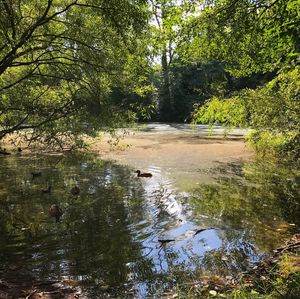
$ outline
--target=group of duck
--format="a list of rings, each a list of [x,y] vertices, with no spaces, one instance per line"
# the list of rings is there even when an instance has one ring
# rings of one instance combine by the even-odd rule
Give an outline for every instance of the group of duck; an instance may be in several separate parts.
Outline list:
[[[61,208],[56,204],[52,204],[49,210],[49,214],[50,216],[55,218],[57,223],[58,222],[59,222],[60,217],[64,214]],[[80,188],[77,186],[75,186],[71,188],[70,193],[74,196],[76,196],[80,194]],[[143,173],[139,170],[136,170],[137,176],[138,177],[152,177],[152,173]],[[9,152],[7,152],[6,148],[4,148],[0,147],[0,155],[6,156],[12,154]],[[40,172],[31,172],[32,179],[34,180],[34,179],[42,176],[42,172],[38,171]],[[50,184],[47,189],[43,189],[40,191],[44,194],[51,194],[52,188]],[[19,146],[16,150],[21,154],[22,150]]]
[[[60,217],[63,215],[63,211],[62,210],[57,204],[53,204],[50,208],[49,210],[49,214],[50,216],[55,218],[57,223],[58,222],[59,222]],[[76,196],[80,194],[80,188],[77,186],[75,186],[71,188],[70,193],[74,196]],[[137,173],[137,177],[152,177],[152,174],[150,173],[143,173],[139,170],[137,170],[136,173]],[[47,189],[43,189],[42,192],[44,194],[50,194],[52,189],[52,187],[50,184]],[[32,172],[31,174],[33,179],[42,175],[42,173],[40,172]]]
[[[55,218],[57,223],[58,222],[59,222],[60,217],[63,215],[63,211],[62,210],[57,204],[54,204],[50,207],[49,212],[50,216]],[[80,188],[77,186],[75,186],[71,188],[70,193],[75,196],[80,194]],[[139,170],[137,170],[136,173],[137,173],[137,177],[152,177],[152,174],[150,173],[143,173]],[[47,194],[51,193],[51,185],[49,185],[47,189],[43,189],[42,192],[42,193]],[[43,174],[40,172],[33,172],[31,173],[33,178],[41,176]]]
[[[56,204],[52,204],[49,210],[49,215],[57,220],[55,221],[58,222],[59,222],[60,218],[63,214],[63,212],[61,208]],[[80,189],[78,186],[75,186],[70,189],[70,193],[74,196],[75,196],[79,195],[81,190]],[[44,194],[51,194],[52,190],[52,186],[50,185],[47,187],[49,188],[43,189],[40,191]],[[34,179],[42,176],[42,172],[31,172],[32,179]]]
[[[54,218],[55,218],[56,222],[59,222],[60,219],[63,214],[63,210],[60,208],[58,204],[52,204],[49,210],[49,215]],[[137,177],[143,177],[147,178],[152,177],[152,173],[141,172],[140,170],[136,170],[135,173],[137,173]],[[75,196],[79,195],[81,190],[78,186],[75,186],[70,189],[70,193],[74,196]],[[31,172],[32,179],[34,180],[34,179],[42,176],[42,172],[38,171],[40,172]],[[47,189],[43,189],[40,191],[44,194],[51,194],[52,188],[50,184]],[[6,152],[8,151],[4,148],[0,147],[0,155],[9,155],[12,153]],[[175,241],[174,239],[162,240],[157,240],[163,245],[170,242]],[[19,147],[18,146],[17,150],[19,153],[23,150]],[[204,230],[199,230],[194,234],[196,234],[203,231]]]
[[[62,210],[57,204],[54,204],[50,207],[49,212],[50,216],[55,218],[57,223],[58,222],[59,222],[60,217],[63,215],[63,211]],[[70,191],[71,194],[75,196],[80,194],[80,189],[78,186],[74,186]],[[152,174],[150,173],[143,173],[139,170],[137,170],[136,173],[137,173],[137,177],[152,177]],[[47,193],[51,193],[51,185],[49,185],[47,189],[42,190],[42,193],[46,194]],[[33,172],[31,173],[33,178],[40,176],[41,176],[41,172]]]
[[[5,149],[7,148],[2,148],[0,145],[0,156],[1,156],[11,155],[12,154]],[[17,150],[19,153],[22,152],[22,149],[19,147],[18,146]]]

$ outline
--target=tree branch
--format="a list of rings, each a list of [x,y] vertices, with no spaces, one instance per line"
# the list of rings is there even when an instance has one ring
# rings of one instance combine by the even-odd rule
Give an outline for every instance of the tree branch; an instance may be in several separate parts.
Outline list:
[[[18,49],[20,48],[30,39],[37,28],[49,22],[55,18],[57,16],[62,14],[68,10],[73,6],[76,5],[78,0],[76,0],[68,5],[64,8],[48,17],[47,16],[49,12],[52,5],[53,0],[48,0],[47,6],[44,11],[43,15],[30,27],[26,29],[24,33],[21,36],[19,41],[4,57],[0,62],[0,75],[9,67],[15,58]]]

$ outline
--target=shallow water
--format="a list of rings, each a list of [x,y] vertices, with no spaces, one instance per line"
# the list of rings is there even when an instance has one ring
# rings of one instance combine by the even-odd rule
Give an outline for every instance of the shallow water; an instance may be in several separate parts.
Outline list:
[[[150,165],[149,169],[153,174],[153,178],[137,178],[133,168],[102,160],[87,154],[63,156],[13,156],[0,158],[0,277],[13,277],[33,275],[42,279],[54,279],[61,278],[78,281],[88,298],[107,298],[107,294],[139,298],[160,298],[164,290],[173,290],[192,281],[197,281],[202,275],[213,274],[235,277],[256,261],[263,252],[272,251],[284,238],[300,229],[299,169],[294,165],[281,165],[264,161],[254,161],[226,163],[217,163],[210,169],[193,171],[194,176],[200,181],[187,189],[182,186],[178,188],[177,182],[157,165]],[[48,213],[52,204],[58,204],[64,213],[57,223]],[[69,191],[76,184],[82,189],[78,196],[73,196]],[[210,183],[201,183],[201,174],[210,177]],[[32,178],[31,171],[41,171],[43,176]],[[43,194],[41,190],[46,188],[52,186],[52,194]],[[174,240],[163,244],[158,240]]]

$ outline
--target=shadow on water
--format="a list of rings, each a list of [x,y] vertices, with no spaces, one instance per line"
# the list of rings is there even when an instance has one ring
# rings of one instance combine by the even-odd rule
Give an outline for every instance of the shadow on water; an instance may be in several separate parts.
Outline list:
[[[202,275],[213,274],[235,276],[257,260],[262,252],[272,250],[289,234],[293,233],[300,227],[299,168],[257,161],[243,163],[223,164],[209,172],[216,179],[212,184],[198,185],[189,193],[174,189],[172,181],[160,174],[160,169],[153,167],[154,173],[153,178],[137,178],[133,169],[106,161],[98,160],[88,154],[61,156],[12,157],[0,159],[0,277],[31,274],[42,279],[66,278],[78,281],[91,299],[96,294],[105,297],[107,293],[128,296],[133,293],[142,298],[148,295],[159,297],[160,290],[176,288],[177,283],[184,284],[191,280],[196,281]],[[62,210],[58,222],[49,215],[49,210],[54,204]],[[81,189],[76,197],[69,192],[75,185]],[[34,177],[31,172],[41,172],[42,176]],[[43,191],[49,186],[53,187],[49,193]]]

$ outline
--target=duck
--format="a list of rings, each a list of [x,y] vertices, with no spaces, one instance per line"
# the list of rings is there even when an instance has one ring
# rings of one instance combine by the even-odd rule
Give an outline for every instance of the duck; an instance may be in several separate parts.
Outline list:
[[[141,173],[141,171],[139,170],[134,171],[137,173],[137,177],[152,177],[152,174],[150,173]]]
[[[52,187],[50,184],[47,189],[42,189],[42,191],[41,189],[42,193],[46,194],[50,194],[51,192]]]
[[[73,196],[74,194],[74,196],[79,194],[80,192],[80,188],[78,186],[74,186],[70,191]]]
[[[57,223],[58,222],[59,222],[60,217],[63,215],[63,211],[61,209],[57,204],[53,204],[50,208],[49,210],[49,214],[50,216],[55,218]]]
[[[42,175],[42,172],[32,172],[31,171],[32,179],[39,177],[43,176]]]
[[[0,155],[9,155],[12,153],[7,152],[6,148],[3,148],[3,150],[0,146]]]

